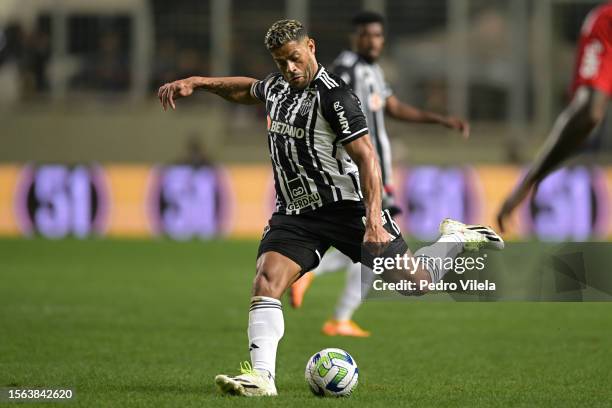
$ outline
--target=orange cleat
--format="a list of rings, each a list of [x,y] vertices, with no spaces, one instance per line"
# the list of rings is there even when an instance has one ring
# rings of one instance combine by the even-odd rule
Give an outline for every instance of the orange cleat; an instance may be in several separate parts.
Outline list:
[[[339,336],[362,337],[368,337],[372,334],[370,332],[363,329],[352,320],[348,320],[338,321],[334,319],[328,319],[324,324],[322,328],[322,333],[328,336]]]
[[[302,305],[304,296],[314,278],[314,274],[311,272],[307,272],[292,284],[290,288],[289,294],[291,306],[296,309],[300,308]]]

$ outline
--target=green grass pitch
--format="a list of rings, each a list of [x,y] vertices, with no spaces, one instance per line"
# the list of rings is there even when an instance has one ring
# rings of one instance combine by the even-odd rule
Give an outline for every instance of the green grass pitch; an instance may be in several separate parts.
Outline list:
[[[246,323],[257,242],[245,241],[190,242],[89,240],[83,241],[0,240],[0,388],[75,388],[76,399],[56,405],[67,407],[217,407],[242,406],[247,407],[373,406],[388,407],[411,406],[465,406],[472,407],[519,406],[612,406],[612,303],[484,303],[367,301],[355,319],[374,333],[370,339],[327,338],[319,334],[320,325],[331,312],[345,274],[332,274],[315,281],[302,309],[294,312],[285,301],[285,336],[280,345],[277,366],[278,397],[255,400],[219,396],[212,381],[217,373],[236,373],[240,361],[248,359]],[[302,376],[307,357],[326,346],[344,348],[354,356],[360,368],[360,382],[355,394],[347,400],[323,400],[311,395]]]

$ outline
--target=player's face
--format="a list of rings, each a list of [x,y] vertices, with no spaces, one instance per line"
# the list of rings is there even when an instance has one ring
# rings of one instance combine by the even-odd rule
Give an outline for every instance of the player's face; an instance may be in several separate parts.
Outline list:
[[[315,44],[313,39],[306,38],[301,41],[292,41],[275,50],[271,51],[272,56],[278,68],[292,88],[303,89],[309,85],[317,71],[317,62],[315,56]]]
[[[384,44],[384,30],[382,24],[378,23],[371,23],[358,26],[354,35],[354,44],[356,52],[371,62],[376,61],[380,56],[382,52]]]

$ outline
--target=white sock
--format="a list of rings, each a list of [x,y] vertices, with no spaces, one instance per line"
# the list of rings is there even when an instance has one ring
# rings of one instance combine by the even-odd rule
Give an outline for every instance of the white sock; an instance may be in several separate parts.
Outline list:
[[[347,270],[346,284],[343,292],[337,303],[334,316],[335,320],[350,320],[357,309],[361,304],[364,298],[367,294],[375,277],[375,275],[370,268],[364,267],[362,272],[362,266],[360,263],[350,264]]]
[[[315,276],[319,276],[329,272],[333,272],[347,267],[352,264],[352,261],[345,255],[341,252],[337,250],[330,250],[324,254],[319,265],[313,272]]]
[[[284,333],[284,322],[281,302],[274,298],[262,296],[255,296],[251,298],[251,304],[249,314],[248,337],[252,365],[254,370],[267,374],[274,378],[275,374],[275,365],[277,348],[278,344]]]
[[[454,258],[463,252],[464,246],[463,240],[455,234],[449,234],[447,235],[443,235],[433,244],[429,246],[421,248],[415,252],[414,256],[423,258],[425,266],[429,273],[431,278],[430,283],[438,283],[450,269],[444,269],[444,259],[449,258]]]

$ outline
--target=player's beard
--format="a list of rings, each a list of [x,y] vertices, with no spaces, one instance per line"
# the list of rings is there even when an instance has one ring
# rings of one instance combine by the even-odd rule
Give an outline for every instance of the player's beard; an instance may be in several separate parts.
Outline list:
[[[314,78],[314,72],[316,72],[316,69],[313,73],[313,69],[312,66],[319,68],[316,62],[307,65],[301,75],[303,79],[303,85],[297,86],[294,88],[297,89],[302,90],[308,87]]]
[[[308,87],[308,86],[312,80],[312,74],[311,70],[309,66],[307,66],[304,71],[304,76],[303,76],[305,83],[304,88]]]
[[[359,53],[362,58],[368,63],[371,64],[375,63],[378,59],[378,56],[373,56],[371,53],[367,52],[362,52],[364,53]]]
[[[316,62],[315,62],[305,67],[304,72],[304,78],[306,81],[304,88],[308,87],[314,78],[314,75],[316,71],[317,66]],[[314,68],[315,66],[314,71],[313,70],[313,66]]]

